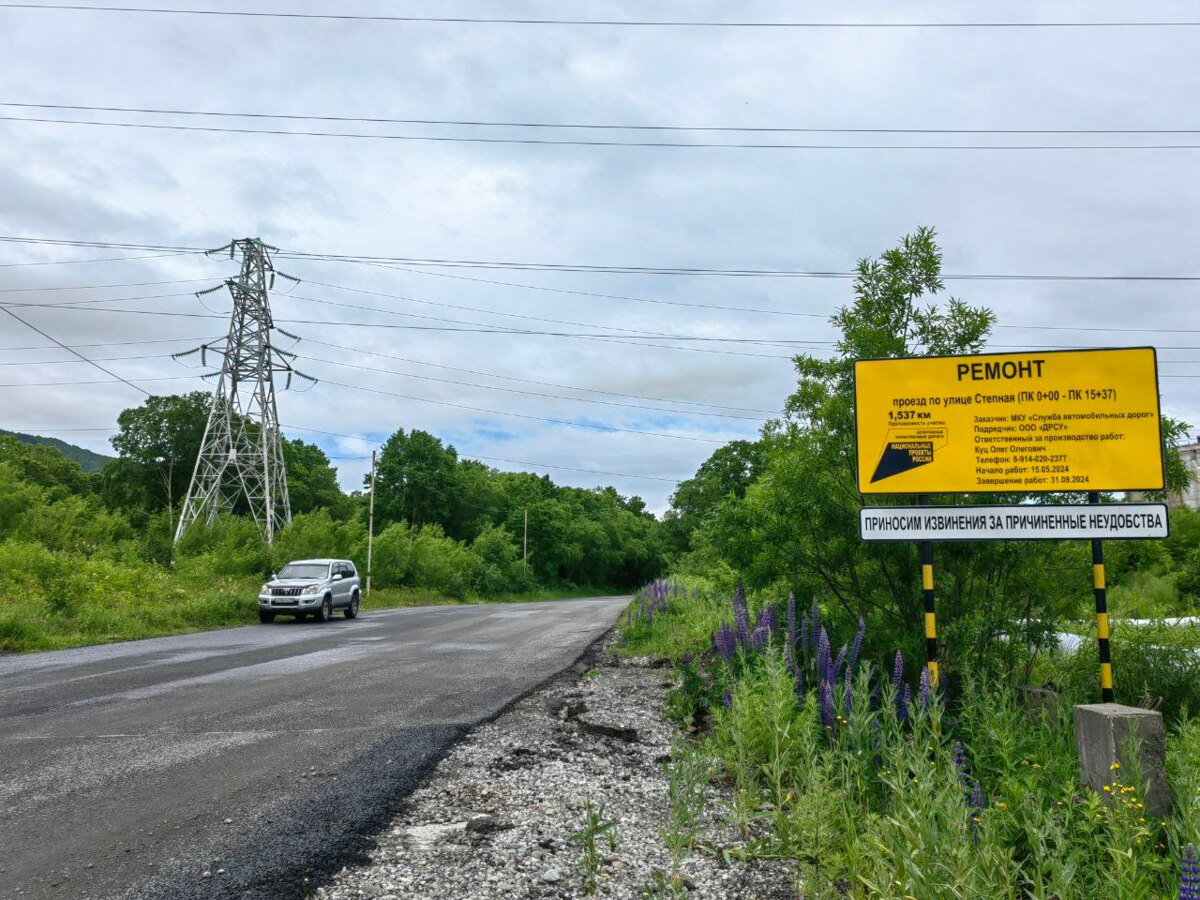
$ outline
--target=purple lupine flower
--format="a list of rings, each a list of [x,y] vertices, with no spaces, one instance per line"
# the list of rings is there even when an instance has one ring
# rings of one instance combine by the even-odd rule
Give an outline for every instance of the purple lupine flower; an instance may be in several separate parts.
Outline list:
[[[738,638],[744,649],[750,649],[750,634],[748,610],[743,583],[739,581],[734,594],[733,603],[735,624]]]
[[[928,667],[924,667],[921,671],[919,685],[919,692],[921,708],[923,712],[927,711],[930,703],[932,690],[931,681],[931,674]]]
[[[778,616],[778,612],[776,604],[773,603],[766,605],[760,614],[760,623],[766,626],[768,630],[772,635],[779,630]]]
[[[1179,900],[1200,900],[1200,860],[1193,844],[1189,843],[1184,850],[1180,864],[1181,871]]]
[[[967,805],[971,806],[972,792],[968,774],[966,752],[961,742],[956,740],[953,745],[953,766],[963,791],[964,801]]]
[[[765,649],[769,640],[770,632],[764,626],[757,626],[754,630],[751,636],[751,645],[754,652],[759,653]]]
[[[648,630],[652,628],[653,621],[654,607],[652,604],[647,610],[646,615],[646,626]]]
[[[847,657],[848,650],[847,645],[843,644],[839,651],[833,666],[831,681],[836,681],[840,676]]]
[[[727,708],[731,708],[733,703],[733,697],[730,689],[726,689],[722,696],[722,701]]]
[[[795,673],[797,669],[796,654],[797,629],[796,616],[796,604],[794,594],[789,592],[786,609],[785,658],[789,672]]]
[[[720,634],[722,643],[721,652],[722,657],[728,662],[732,660],[736,654],[737,648],[737,635],[735,629],[726,622],[722,622],[720,626]]]
[[[802,667],[797,666],[795,672],[795,692],[798,699],[803,700],[804,694],[804,671]]]
[[[903,684],[903,693],[897,695],[898,717],[902,722],[907,720],[912,698],[912,693],[910,688],[907,684]]]
[[[820,610],[817,599],[814,597],[810,614],[811,618],[811,624],[810,633],[812,641],[816,644],[821,624]],[[817,648],[814,646],[814,650]]]
[[[852,680],[853,672],[851,668],[847,667],[844,674],[843,697],[843,702],[846,718],[849,719],[853,709],[853,684]]]
[[[809,632],[809,616],[801,616],[799,643],[800,649],[804,657],[805,665],[811,660]]]
[[[893,669],[892,680],[893,687],[899,694],[904,672],[904,662],[901,652],[897,651],[895,656]]]
[[[986,805],[986,799],[978,781],[975,781],[972,788],[968,801],[970,819],[969,824],[974,844],[978,845],[980,837],[984,830],[982,815]],[[1200,898],[1194,897],[1189,900],[1200,900]]]
[[[688,652],[684,652],[681,657],[681,665],[686,668],[691,666],[693,661],[692,655]]]
[[[831,685],[826,681],[822,681],[820,685],[819,708],[819,715],[821,724],[828,728],[832,728],[836,722],[836,718]]]
[[[816,661],[816,675],[819,680],[830,681],[828,670],[831,664],[831,656],[830,645],[827,633],[823,627],[819,631]]]
[[[848,662],[848,675],[856,669],[860,654],[865,633],[865,620],[861,615],[858,620],[858,626],[852,642]]]

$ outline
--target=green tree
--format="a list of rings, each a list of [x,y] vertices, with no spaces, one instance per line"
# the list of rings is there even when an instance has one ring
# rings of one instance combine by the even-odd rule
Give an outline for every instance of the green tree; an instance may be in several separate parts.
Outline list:
[[[454,496],[457,454],[453,446],[444,446],[440,439],[424,431],[399,429],[384,443],[378,462],[376,476],[376,515],[382,525],[402,520],[414,525],[436,524],[444,527],[450,516]]]
[[[102,474],[105,495],[115,506],[152,513],[167,508],[173,521],[176,504],[185,496],[202,440],[208,415],[210,399],[208,393],[197,391],[182,395],[148,397],[140,406],[124,410],[118,417],[119,432],[110,441],[120,457],[106,466]]]
[[[283,453],[286,470],[290,504],[293,515],[298,515],[325,508],[336,515],[343,515],[348,508],[347,499],[338,486],[336,472],[323,450],[316,446],[297,439],[283,439]]]
[[[750,485],[758,478],[764,463],[764,445],[759,442],[736,440],[716,450],[699,468],[693,477],[680,482],[671,498],[671,507],[665,522],[678,550],[683,551],[690,549],[692,535],[717,509],[721,501],[731,495],[736,499],[741,499]]]

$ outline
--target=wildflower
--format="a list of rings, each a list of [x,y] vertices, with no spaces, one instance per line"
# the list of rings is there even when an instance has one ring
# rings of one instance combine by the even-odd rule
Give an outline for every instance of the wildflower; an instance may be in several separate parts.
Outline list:
[[[823,627],[819,631],[817,652],[816,659],[816,667],[817,677],[822,680],[827,681],[831,680],[828,676],[828,669],[831,664],[830,651],[830,645],[827,633]]]
[[[799,644],[800,648],[804,655],[806,663],[811,659],[809,632],[809,616],[801,616],[800,627]]]
[[[846,659],[848,650],[847,645],[843,644],[839,651],[833,666],[832,671],[833,677],[829,680],[835,681],[839,678]]]
[[[904,684],[902,692],[896,694],[897,717],[902,722],[907,720],[911,698],[911,690],[907,684]]]
[[[953,745],[953,755],[952,760],[954,769],[957,774],[964,796],[964,801],[969,807],[973,796],[967,770],[967,762],[965,750],[961,742],[956,740]]]
[[[1200,863],[1194,845],[1189,843],[1184,850],[1180,864],[1181,871],[1179,900],[1200,900]]]
[[[743,583],[739,581],[734,593],[733,602],[735,624],[738,640],[744,649],[750,650],[751,645],[751,636],[749,632],[749,620],[747,603]]]
[[[853,696],[852,669],[847,667],[844,674],[843,697],[843,704],[847,718],[851,715],[853,708]]]
[[[970,828],[973,844],[978,845],[980,837],[984,830],[982,823],[982,813],[986,807],[986,800],[979,782],[975,781],[967,799],[967,804],[970,810]],[[1004,808],[1003,803],[998,803],[997,807]]]
[[[764,627],[768,632],[768,637],[778,630],[777,612],[775,604],[769,604],[760,611],[758,619],[756,623],[756,627]]]
[[[893,688],[899,693],[904,671],[904,662],[901,652],[897,651],[895,656],[893,670],[892,680]]]
[[[856,669],[865,633],[865,620],[861,615],[858,620],[858,627],[852,642],[849,656],[847,673],[848,675]]]
[[[1119,762],[1114,761],[1110,766],[1110,771],[1115,771],[1121,768]]]
[[[832,728],[836,720],[833,703],[832,690],[828,681],[822,681],[820,686],[819,709],[819,713],[821,724],[826,727]]]
[[[770,633],[768,629],[763,626],[759,625],[754,630],[751,635],[751,647],[756,652],[762,652],[765,648],[769,640]]]
[[[923,712],[928,710],[931,697],[931,691],[930,670],[926,667],[921,670],[919,685],[919,691],[921,708]]]
[[[733,703],[733,697],[730,689],[726,689],[722,696],[722,701],[727,708],[731,708]]]
[[[1005,810],[1008,808],[1006,803],[1002,801],[998,801],[994,804],[998,809]]]
[[[797,625],[796,618],[796,601],[793,593],[789,592],[786,608],[786,622],[785,657],[789,671],[794,673],[797,669],[796,658]]]

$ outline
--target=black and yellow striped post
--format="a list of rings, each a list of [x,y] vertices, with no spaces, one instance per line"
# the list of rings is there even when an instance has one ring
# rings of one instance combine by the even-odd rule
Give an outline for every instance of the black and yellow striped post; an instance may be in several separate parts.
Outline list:
[[[1114,696],[1110,644],[1110,631],[1107,604],[1106,579],[1102,540],[1092,539],[1092,561],[1100,670],[1101,698],[1103,703],[1114,703]],[[1092,491],[1089,495],[1089,504],[1099,504],[1099,494]]]
[[[919,546],[923,592],[925,633],[927,645],[927,666],[929,670],[931,687],[937,687],[939,682],[939,671],[933,571],[933,544],[929,541],[920,541]],[[918,502],[922,506],[928,506],[928,495],[921,495]]]

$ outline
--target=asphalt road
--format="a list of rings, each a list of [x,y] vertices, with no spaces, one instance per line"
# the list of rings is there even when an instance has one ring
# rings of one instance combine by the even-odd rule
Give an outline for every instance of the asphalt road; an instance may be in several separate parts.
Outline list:
[[[294,898],[356,858],[429,768],[465,732],[572,664],[615,620],[627,600],[611,598],[547,603],[416,608],[363,613],[357,620],[264,625],[56,652],[0,657],[0,898]]]

